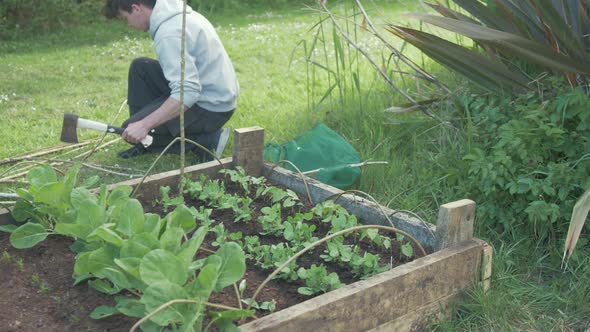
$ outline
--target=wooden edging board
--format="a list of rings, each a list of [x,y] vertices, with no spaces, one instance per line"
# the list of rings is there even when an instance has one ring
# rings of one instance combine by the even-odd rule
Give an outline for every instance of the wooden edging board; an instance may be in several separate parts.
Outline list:
[[[336,188],[322,183],[314,179],[296,173],[269,163],[264,163],[263,169],[263,173],[265,177],[275,183],[281,184],[294,191],[301,197],[307,197],[308,191],[313,204],[329,199],[332,199],[342,206],[350,213],[356,216],[362,224],[366,224],[392,226],[408,233],[418,240],[422,245],[431,251],[435,246],[435,242],[436,226],[423,221],[404,212],[396,211],[378,204],[353,193],[346,193],[342,190]]]

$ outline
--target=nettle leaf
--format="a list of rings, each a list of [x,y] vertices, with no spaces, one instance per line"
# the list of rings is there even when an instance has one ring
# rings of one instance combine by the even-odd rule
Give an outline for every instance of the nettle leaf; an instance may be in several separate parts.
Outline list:
[[[88,281],[88,285],[98,291],[106,294],[111,295],[118,293],[120,290],[108,280],[100,279],[94,279],[96,280],[92,280]]]
[[[22,223],[32,218],[36,218],[35,207],[29,200],[23,199],[19,199],[16,203],[11,212],[11,214],[15,221]]]
[[[116,304],[116,309],[125,315],[130,317],[143,318],[147,313],[145,305],[138,300],[120,296],[115,298]]]
[[[141,280],[148,285],[162,281],[166,281],[180,285],[182,285],[188,280],[188,270],[184,266],[182,260],[170,252],[162,249],[156,249],[148,253],[140,262],[140,272]]]
[[[132,187],[130,186],[126,186],[122,185],[124,186],[118,186],[114,188],[108,196],[107,201],[108,206],[113,206],[129,200],[129,197],[132,191]]]
[[[99,205],[97,196],[88,190],[80,187],[72,190],[70,197],[72,205],[77,212],[77,216],[76,223],[80,224],[89,225],[94,228],[99,227],[105,220],[105,210]]]
[[[101,305],[93,310],[89,316],[93,319],[100,319],[112,316],[114,315],[119,314],[119,310],[117,308],[109,306],[103,305]]]
[[[161,219],[159,215],[151,213],[147,213],[143,216],[145,217],[144,228],[144,232],[152,233],[150,234],[154,235],[157,239],[160,235],[162,228],[163,224],[163,220]]]
[[[195,219],[192,214],[190,209],[184,205],[180,205],[171,213],[166,217],[168,221],[167,224],[167,228],[178,227],[182,228],[186,232],[188,232],[196,226]]]
[[[94,229],[90,225],[83,223],[66,223],[60,222],[62,223],[57,223],[55,227],[55,231],[57,234],[69,236],[86,240],[88,236],[92,231]]]
[[[177,227],[173,227],[168,229],[161,235],[160,240],[161,248],[171,252],[171,253],[176,254],[180,248],[181,243],[182,239],[185,234],[182,228]]]
[[[173,300],[184,299],[189,299],[189,297],[185,290],[178,284],[167,281],[160,281],[152,284],[147,288],[139,302],[144,304],[147,312],[152,312],[164,304]],[[174,304],[162,310],[150,318],[151,321],[161,326],[166,326],[172,323],[178,323],[184,321],[184,316],[197,310],[197,305],[185,304]]]
[[[294,231],[293,225],[291,223],[287,222],[286,222],[282,225],[284,225],[284,229],[283,236],[285,239],[285,240],[289,241],[293,240],[294,236],[295,236]]]
[[[190,266],[194,258],[204,239],[208,232],[208,227],[201,227],[195,231],[192,236],[191,239],[182,244],[181,248],[177,256],[183,261],[185,266]]]
[[[211,316],[214,320],[221,319],[231,322],[239,319],[245,317],[253,317],[256,311],[252,310],[245,310],[235,309],[233,310],[227,310],[222,312],[212,311],[210,312]]]
[[[137,279],[137,280],[141,280],[139,269],[140,264],[141,260],[140,258],[132,257],[126,257],[128,258],[124,258],[116,259],[114,260],[115,264],[122,270],[129,275]]]
[[[192,298],[208,299],[214,290],[219,278],[219,270],[222,264],[222,261],[220,257],[214,255],[209,257],[205,266],[201,270],[199,274],[196,279],[185,287],[185,290],[189,293]]]
[[[18,227],[19,226],[10,224],[11,225],[0,225],[0,232],[4,232],[11,233],[18,228]]]
[[[146,232],[134,235],[128,240],[125,243],[121,248],[120,255],[119,257],[122,258],[132,257],[141,259],[149,252],[155,249],[160,249],[160,243],[156,237],[150,233],[144,233]]]
[[[239,280],[242,279],[246,269],[245,258],[245,254],[242,248],[237,244],[233,242],[230,242],[223,244],[214,256],[218,256],[223,260],[219,270],[219,278],[215,287],[215,291],[219,291]]]
[[[15,248],[19,249],[30,248],[41,242],[45,240],[50,233],[48,233],[44,226],[36,223],[32,223],[28,222],[15,229],[10,236],[10,242]]]
[[[43,185],[36,190],[34,194],[35,202],[44,203],[48,204],[55,207],[59,207],[61,200],[61,195],[64,191],[65,187],[64,183],[60,182],[56,182],[52,183],[48,183]]]
[[[108,279],[117,289],[128,289],[132,288],[130,283],[128,279],[122,271],[117,267],[108,267],[96,272],[95,275],[96,277],[104,279]]]
[[[58,181],[57,176],[53,168],[49,165],[44,165],[42,166],[33,168],[28,172],[26,177],[29,183],[35,187],[39,188],[48,183],[56,182]]]
[[[111,246],[104,246],[90,252],[85,252],[77,256],[75,265],[74,266],[74,271],[76,275],[80,275],[90,273],[95,273],[103,269],[111,267],[115,267],[114,260],[118,255],[118,250]]]
[[[126,235],[130,237],[135,234],[140,233],[144,231],[144,224],[145,220],[143,208],[141,204],[138,200],[134,199],[130,199],[123,205],[121,207],[116,216],[116,220],[114,220],[117,224],[117,230]]]
[[[413,248],[411,244],[410,243],[406,243],[401,246],[401,251],[404,256],[408,257],[412,257],[413,255]]]
[[[83,180],[85,181],[80,185],[81,187],[89,189],[94,187],[100,180],[100,177],[96,175]]]
[[[96,229],[90,234],[88,236],[87,241],[92,242],[101,241],[101,240],[114,245],[118,247],[122,247],[126,242],[113,230],[109,228],[116,224],[110,223],[109,224],[105,224],[100,227]]]

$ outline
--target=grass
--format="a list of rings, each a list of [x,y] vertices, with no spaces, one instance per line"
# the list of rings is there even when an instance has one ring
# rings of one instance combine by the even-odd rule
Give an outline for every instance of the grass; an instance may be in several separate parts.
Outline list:
[[[302,9],[302,5],[292,4],[284,8],[270,10],[252,9],[210,16],[236,67],[241,87],[239,108],[228,124],[235,128],[253,126],[264,127],[267,141],[283,142],[297,136],[318,121],[323,121],[347,138],[359,152],[363,160],[385,160],[389,165],[365,166],[358,187],[392,208],[412,211],[427,221],[436,220],[439,205],[460,198],[456,187],[465,177],[457,170],[457,163],[468,148],[468,140],[448,104],[441,103],[433,108],[442,122],[417,114],[387,115],[382,110],[405,102],[384,84],[371,67],[352,49],[334,44],[328,23],[319,33],[312,29],[319,19],[318,12]],[[58,145],[63,113],[70,112],[105,122],[122,123],[127,109],[116,115],[126,97],[126,76],[129,63],[137,56],[154,56],[149,35],[128,29],[121,21],[97,23],[57,33],[0,43],[0,130],[0,160],[40,149]],[[559,271],[559,248],[534,249],[519,239],[507,239],[486,229],[478,229],[478,236],[494,245],[494,264],[492,288],[486,296],[479,288],[470,293],[464,302],[456,304],[455,314],[448,320],[431,327],[437,331],[510,330],[572,331],[590,329],[590,289],[587,280],[590,270],[589,250],[580,248],[566,272]],[[115,154],[128,146],[119,142],[93,155],[87,162],[108,167],[123,167],[145,172],[156,157],[149,155],[131,160],[120,160]],[[415,8],[412,2],[377,1],[379,10],[372,10],[371,15],[377,21],[398,21],[401,13]],[[406,45],[397,44],[419,64],[423,62],[454,90],[471,88],[460,84],[457,78],[432,64]],[[421,84],[419,93],[414,81],[398,82],[416,98],[433,92],[431,87]],[[379,61],[383,60],[378,44],[360,33],[357,38]],[[177,156],[165,156],[153,172],[177,168],[180,164]],[[126,179],[86,169],[86,175],[99,174],[105,183]],[[338,15],[353,15],[349,7],[336,2],[331,8]],[[334,89],[330,98],[321,99],[333,84],[342,84],[342,90]],[[360,89],[355,89],[343,83],[353,81],[355,72],[358,76]],[[348,33],[354,34],[356,30],[347,21],[339,21]],[[80,131],[80,139],[98,137],[97,133]],[[4,185],[1,191],[12,190],[14,185]],[[0,166],[0,174],[8,169],[8,165]]]

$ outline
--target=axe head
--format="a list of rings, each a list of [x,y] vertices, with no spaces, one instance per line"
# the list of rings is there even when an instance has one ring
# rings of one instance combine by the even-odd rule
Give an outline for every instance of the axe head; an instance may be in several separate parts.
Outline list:
[[[78,121],[79,116],[69,113],[65,113],[64,116],[62,129],[60,141],[68,143],[78,143],[77,133]]]

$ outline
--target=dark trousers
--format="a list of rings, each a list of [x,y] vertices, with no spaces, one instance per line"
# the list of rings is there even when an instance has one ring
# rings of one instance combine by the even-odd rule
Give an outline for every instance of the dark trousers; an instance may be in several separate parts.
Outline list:
[[[125,127],[130,123],[138,121],[142,119],[159,108],[170,95],[171,91],[158,60],[146,58],[137,58],[131,63],[128,80],[128,101],[130,115],[129,119],[124,122],[122,126]],[[204,109],[195,104],[185,112],[184,117],[185,137],[198,143],[208,148],[215,144],[221,127],[228,121],[233,114],[233,110],[229,112],[212,112]],[[148,149],[158,152],[163,150],[172,140],[180,135],[180,117],[176,117],[155,128],[153,134],[154,142]],[[170,148],[169,152],[179,152],[179,143]],[[187,149],[190,148],[197,153],[200,149],[193,149],[191,145],[187,144]]]

